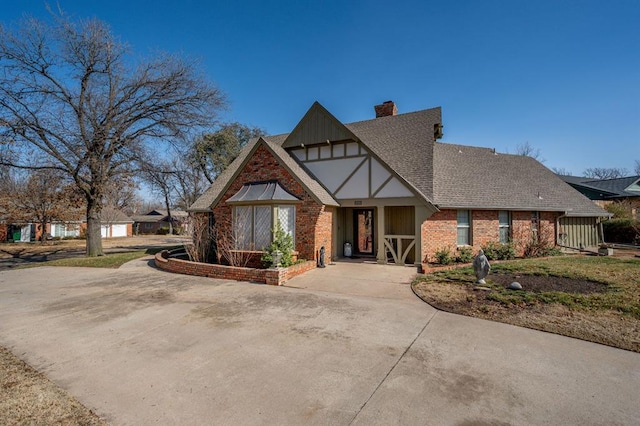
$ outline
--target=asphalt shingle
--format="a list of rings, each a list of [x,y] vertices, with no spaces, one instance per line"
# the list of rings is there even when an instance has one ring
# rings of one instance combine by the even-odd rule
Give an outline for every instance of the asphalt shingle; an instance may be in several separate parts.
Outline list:
[[[434,151],[434,202],[440,208],[461,208],[550,211],[561,211],[573,216],[603,216],[607,213],[590,200],[572,188],[553,172],[531,157],[498,153],[491,149],[437,142]]]

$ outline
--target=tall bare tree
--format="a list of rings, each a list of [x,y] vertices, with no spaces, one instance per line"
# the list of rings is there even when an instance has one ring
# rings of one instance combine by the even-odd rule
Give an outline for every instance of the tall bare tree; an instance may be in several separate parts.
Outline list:
[[[634,172],[636,175],[640,175],[640,160],[635,160]]]
[[[162,199],[166,210],[169,223],[169,233],[173,235],[173,220],[171,210],[175,189],[175,181],[176,171],[168,160],[151,161],[147,160],[141,166],[142,177],[150,186]]]
[[[13,144],[15,155],[3,161],[13,166],[34,169],[57,169],[71,177],[85,197],[87,222],[87,256],[103,255],[100,229],[101,215],[105,186],[113,179],[129,171],[129,167],[153,140],[157,149],[165,142],[184,140],[191,131],[200,133],[211,124],[225,103],[223,94],[198,73],[194,64],[170,55],[162,54],[146,59],[135,59],[130,56],[127,47],[115,37],[105,23],[96,19],[74,21],[60,13],[47,21],[30,18],[23,20],[15,27],[0,26],[0,140]],[[47,163],[38,163],[39,153]]]
[[[191,205],[208,187],[210,183],[206,178],[203,171],[189,160],[189,157],[177,157],[172,160],[172,166],[175,171],[174,179],[175,185],[175,205],[187,211]]]
[[[628,171],[624,168],[609,168],[595,167],[593,168],[587,168],[583,173],[584,177],[598,179],[613,179],[623,177],[627,175]]]
[[[109,181],[105,188],[103,197],[104,205],[123,212],[131,214],[135,210],[135,205],[139,202],[137,193],[138,185],[130,174],[123,174]]]

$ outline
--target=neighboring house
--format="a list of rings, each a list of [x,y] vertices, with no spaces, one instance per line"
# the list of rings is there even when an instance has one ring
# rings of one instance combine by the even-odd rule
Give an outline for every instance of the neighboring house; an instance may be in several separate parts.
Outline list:
[[[101,234],[103,238],[124,237],[133,236],[132,232],[133,220],[120,211],[107,207],[102,212]],[[40,224],[34,223],[14,223],[10,224],[0,224],[0,241],[28,242],[39,241],[43,234]],[[86,218],[73,221],[56,221],[46,224],[45,234],[49,234],[52,238],[79,237],[86,232],[87,225]]]
[[[101,218],[101,234],[102,238],[106,238],[129,237],[133,235],[133,220],[121,211],[110,207],[106,207],[102,209]],[[48,225],[47,229],[50,235],[55,238],[78,237],[86,233],[87,225],[86,218],[82,218],[82,220],[61,222],[55,221]]]
[[[169,227],[170,222],[168,212],[165,210],[160,210],[156,209],[151,211],[144,215],[136,215],[132,216],[134,223],[134,228],[136,235],[141,234],[156,234],[158,230]],[[187,223],[188,213],[180,210],[171,211],[171,219],[174,229],[182,229],[183,231]]]
[[[83,229],[86,229],[86,223],[82,221],[73,221],[71,222],[52,222],[49,227],[49,234],[54,238],[76,238],[81,236]]]
[[[441,108],[435,108],[399,115],[394,103],[388,101],[376,107],[376,119],[346,124],[342,123],[316,101],[290,134],[254,139],[191,207],[190,212],[211,214],[219,235],[232,239],[237,250],[260,250],[270,242],[274,226],[280,226],[293,236],[295,247],[301,258],[316,259],[321,248],[325,246],[327,261],[349,254],[400,264],[434,261],[435,252],[445,248],[470,247],[475,250],[489,242],[524,241],[542,235],[555,243],[561,233],[564,244],[594,246],[600,241],[598,221],[608,214],[560,179],[540,163],[529,157],[496,153],[491,149],[436,142],[442,135]]]
[[[567,183],[602,207],[612,203],[625,201],[629,202],[631,213],[636,219],[640,221],[640,176],[634,176],[611,179],[596,179],[583,177],[569,176],[559,176]]]
[[[133,225],[134,221],[121,211],[108,207],[102,209],[101,218],[101,232],[102,238],[131,237],[133,234]],[[84,226],[86,229],[86,220]]]
[[[7,224],[0,225],[0,237],[4,237],[0,241],[27,242],[35,241],[39,239],[41,235],[40,226],[34,223],[9,223]]]

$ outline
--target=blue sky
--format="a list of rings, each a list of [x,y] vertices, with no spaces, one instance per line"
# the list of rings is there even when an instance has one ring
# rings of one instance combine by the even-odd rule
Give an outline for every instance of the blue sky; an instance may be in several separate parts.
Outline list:
[[[200,59],[203,72],[229,96],[230,108],[222,118],[264,127],[270,134],[289,132],[316,99],[341,121],[348,122],[374,118],[373,106],[386,100],[395,100],[401,113],[442,106],[445,137],[442,141],[495,148],[501,152],[515,152],[517,145],[527,143],[540,150],[547,167],[563,168],[578,175],[589,167],[622,167],[631,171],[640,156],[640,0],[612,1],[567,0],[439,1],[299,1],[109,0],[58,0],[59,6],[74,17],[97,17],[109,23],[116,34],[131,45],[136,53],[145,54],[161,49]],[[25,13],[46,17],[43,0],[17,0],[3,4],[1,21],[13,22]]]

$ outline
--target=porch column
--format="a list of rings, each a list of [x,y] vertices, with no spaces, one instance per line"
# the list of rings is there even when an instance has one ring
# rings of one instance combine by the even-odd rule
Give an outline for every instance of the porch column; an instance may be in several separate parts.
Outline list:
[[[428,211],[426,206],[422,205],[415,205],[415,237],[416,241],[415,248],[415,263],[418,264],[422,263],[423,258],[422,247],[422,238],[421,227],[422,223],[426,220],[429,215]]]
[[[378,206],[376,209],[376,224],[377,246],[377,262],[382,264],[386,264],[387,259],[386,259],[384,243],[385,228],[384,217],[385,217],[384,210],[384,206]]]

